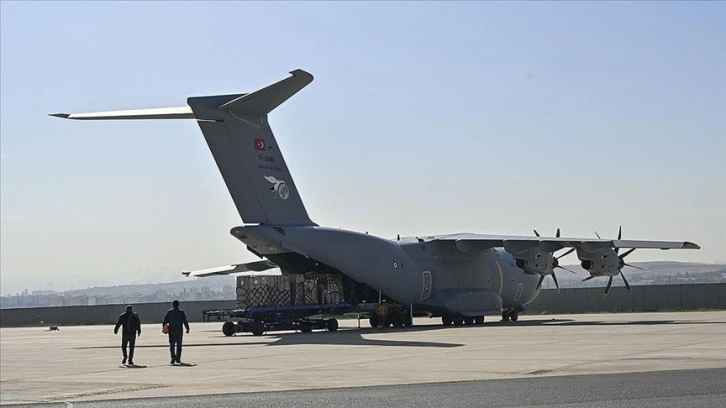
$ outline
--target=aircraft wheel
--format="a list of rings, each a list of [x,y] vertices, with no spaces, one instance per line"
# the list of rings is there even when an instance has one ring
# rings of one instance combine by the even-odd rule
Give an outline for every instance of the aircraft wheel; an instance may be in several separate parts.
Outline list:
[[[476,316],[474,319],[474,323],[478,325],[483,324],[484,322],[485,316]]]
[[[448,326],[452,325],[453,321],[451,316],[447,315],[445,315],[441,317],[442,322],[444,326]]]
[[[513,322],[515,322],[517,321],[519,316],[518,317],[518,312],[513,311],[512,313],[511,311],[510,317]]]
[[[474,322],[474,318],[472,317],[465,317],[464,319],[464,323],[467,325],[472,325]]]
[[[233,336],[236,332],[236,328],[234,323],[232,322],[225,322],[222,327],[222,331],[225,336],[230,337],[228,336]]]
[[[378,326],[378,316],[374,314],[372,314],[369,318],[369,323],[372,328],[377,328]]]
[[[503,311],[502,314],[502,321],[507,322],[510,320],[510,315],[509,311]]]
[[[252,328],[252,334],[255,336],[261,336],[264,332],[264,324],[261,322],[255,322]]]
[[[457,314],[457,315],[453,317],[453,324],[457,326],[459,326],[463,325],[464,321],[463,316]]]
[[[308,333],[312,332],[312,327],[303,325],[302,327],[301,325],[299,330],[303,333]]]
[[[326,325],[327,330],[331,332],[334,332],[338,330],[339,325],[337,320],[333,318],[327,320]]]

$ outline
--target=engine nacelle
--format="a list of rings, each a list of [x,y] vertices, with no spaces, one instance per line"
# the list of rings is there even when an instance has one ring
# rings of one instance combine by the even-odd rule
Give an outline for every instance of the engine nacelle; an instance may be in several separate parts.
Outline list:
[[[516,266],[522,269],[527,273],[534,274],[547,275],[552,273],[554,265],[553,266],[554,260],[553,253],[543,251],[539,248],[532,248],[526,251],[514,254],[515,262]]]
[[[581,262],[581,266],[593,276],[615,276],[620,274],[620,260],[617,253],[613,249],[608,247],[591,252],[585,250],[581,248],[577,248],[577,255]]]

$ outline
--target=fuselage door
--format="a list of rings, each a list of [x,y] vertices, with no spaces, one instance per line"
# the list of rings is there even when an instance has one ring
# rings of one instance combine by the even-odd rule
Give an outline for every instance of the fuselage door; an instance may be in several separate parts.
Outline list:
[[[423,286],[420,301],[422,301],[426,299],[430,296],[431,292],[432,282],[432,276],[430,271],[424,271],[422,275],[423,277]]]

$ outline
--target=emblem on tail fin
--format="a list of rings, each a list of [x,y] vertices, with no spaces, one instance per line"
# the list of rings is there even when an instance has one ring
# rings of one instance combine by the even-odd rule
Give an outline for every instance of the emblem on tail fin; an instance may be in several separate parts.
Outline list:
[[[263,176],[267,181],[273,184],[273,186],[269,188],[273,191],[273,193],[275,199],[279,196],[282,200],[286,200],[289,196],[290,193],[289,188],[285,182],[286,181],[276,179],[274,176]]]

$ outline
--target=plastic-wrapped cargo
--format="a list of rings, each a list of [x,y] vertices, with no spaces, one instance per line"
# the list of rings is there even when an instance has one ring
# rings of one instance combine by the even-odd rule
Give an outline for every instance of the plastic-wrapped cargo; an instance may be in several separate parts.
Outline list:
[[[273,275],[237,276],[237,308],[276,306],[322,304],[339,303],[343,302],[343,289],[341,276],[337,274],[327,274],[309,273],[305,274]]]

